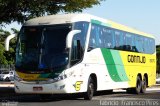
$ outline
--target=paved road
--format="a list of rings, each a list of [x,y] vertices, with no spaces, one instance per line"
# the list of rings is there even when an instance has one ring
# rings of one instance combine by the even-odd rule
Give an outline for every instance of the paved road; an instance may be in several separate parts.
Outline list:
[[[115,91],[111,94],[105,94],[105,92],[100,92],[95,96],[94,97],[92,101],[87,101],[80,97],[76,95],[55,95],[51,97],[51,99],[42,100],[38,95],[19,95],[15,94],[13,88],[7,88],[4,90],[0,89],[0,105],[5,106],[114,106],[122,106],[120,105],[127,106],[138,106],[136,105],[143,106],[160,106],[160,87],[155,87],[157,88],[153,88],[147,89],[147,93],[145,94],[138,95],[132,94],[127,94],[125,91],[121,90],[113,90]],[[8,89],[9,92],[5,93],[5,90]]]

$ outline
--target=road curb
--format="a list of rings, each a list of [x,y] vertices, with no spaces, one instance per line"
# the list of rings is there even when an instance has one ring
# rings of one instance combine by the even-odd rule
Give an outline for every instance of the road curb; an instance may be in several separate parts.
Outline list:
[[[10,88],[14,88],[14,84],[0,84],[0,88],[5,88],[6,87]]]

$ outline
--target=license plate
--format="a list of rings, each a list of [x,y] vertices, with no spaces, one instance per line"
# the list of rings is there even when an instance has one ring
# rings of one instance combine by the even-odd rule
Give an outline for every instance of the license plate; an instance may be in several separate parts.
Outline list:
[[[42,91],[43,89],[43,87],[33,87],[33,91]]]

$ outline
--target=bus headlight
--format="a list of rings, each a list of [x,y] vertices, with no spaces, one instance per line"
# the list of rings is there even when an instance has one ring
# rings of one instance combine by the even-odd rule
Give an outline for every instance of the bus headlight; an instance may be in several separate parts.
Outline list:
[[[61,75],[54,79],[54,80],[58,81],[63,80],[72,76],[73,74],[73,72],[72,72],[65,74]]]

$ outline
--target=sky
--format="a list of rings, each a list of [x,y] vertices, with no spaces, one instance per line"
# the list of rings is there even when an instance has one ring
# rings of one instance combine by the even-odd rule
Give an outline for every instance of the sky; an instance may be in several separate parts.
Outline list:
[[[156,44],[160,44],[160,6],[160,0],[106,0],[100,3],[102,4],[94,6],[92,8],[86,9],[82,12],[84,13],[88,13],[93,15],[98,16],[102,18],[108,19],[119,23],[133,28],[138,30],[144,32],[154,35],[156,38]],[[8,26],[5,27],[8,29],[15,27],[16,29],[20,29],[21,25],[18,25],[15,21],[14,23]]]

